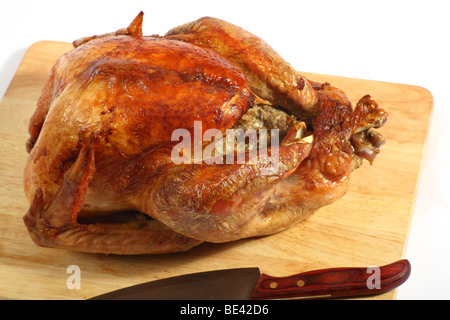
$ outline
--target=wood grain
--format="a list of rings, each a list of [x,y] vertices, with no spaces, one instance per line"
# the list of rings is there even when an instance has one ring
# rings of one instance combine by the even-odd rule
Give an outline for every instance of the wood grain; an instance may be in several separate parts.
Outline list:
[[[358,267],[372,265],[384,265],[403,258],[413,211],[418,180],[433,102],[431,94],[424,88],[406,85],[305,73],[309,78],[332,83],[345,91],[354,103],[368,92],[389,114],[388,122],[380,131],[388,140],[373,166],[366,163],[352,175],[352,185],[349,192],[341,199],[330,206],[320,209],[307,221],[284,232],[271,236],[222,244],[204,244],[188,252],[167,255],[123,256],[78,253],[60,249],[41,248],[35,245],[27,234],[22,219],[29,206],[23,192],[22,175],[26,159],[25,143],[28,137],[27,126],[51,66],[61,54],[71,49],[71,44],[55,42],[38,42],[31,46],[25,55],[0,105],[0,297],[8,299],[84,299],[113,290],[147,281],[183,274],[225,268],[258,267],[265,273],[280,277],[316,269],[339,267]],[[70,265],[76,265],[80,268],[81,289],[68,289],[66,282],[70,274],[65,272]],[[373,299],[395,299],[395,292],[390,291]]]

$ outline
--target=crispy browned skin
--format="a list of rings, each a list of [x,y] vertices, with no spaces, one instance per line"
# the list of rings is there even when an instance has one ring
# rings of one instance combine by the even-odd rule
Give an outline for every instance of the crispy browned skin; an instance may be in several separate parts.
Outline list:
[[[29,125],[28,158],[24,174],[25,192],[30,202],[30,209],[23,219],[32,238],[39,245],[91,252],[122,254],[166,253],[187,250],[205,241],[222,242],[269,234],[283,230],[304,219],[316,209],[335,201],[347,191],[350,173],[359,166],[362,158],[373,161],[384,139],[372,129],[382,126],[387,114],[368,96],[361,99],[354,110],[343,92],[333,86],[305,79],[259,38],[221,20],[206,18],[170,31],[166,37],[142,36],[142,12],[128,28],[106,35],[83,38],[74,42],[76,48],[62,56],[52,69]],[[174,146],[171,135],[175,129],[184,128],[193,134],[194,121],[202,121],[202,132],[214,127],[224,133],[227,129],[249,125],[281,126],[285,136],[279,148],[279,165],[268,174],[261,173],[271,165],[267,158],[258,157],[256,163],[175,164],[170,157]],[[301,123],[297,124],[300,114],[311,123],[312,139],[301,139]],[[288,110],[291,116],[276,110],[268,104]],[[250,112],[256,103],[260,111]]]
[[[275,105],[283,106],[293,113],[303,115],[316,113],[318,97],[316,91],[312,89],[307,80],[299,73],[264,41],[239,27],[219,19],[209,17],[205,17],[195,21],[175,28],[169,31],[165,37],[169,39],[175,39],[187,42],[213,50],[237,65],[243,70],[247,77],[255,94]]]
[[[366,140],[366,149],[371,151],[369,157],[365,152],[362,156],[354,146],[352,139],[357,133],[381,127],[387,119],[387,115],[370,96],[365,96],[357,104],[353,111],[337,103],[321,106],[321,110],[315,120],[314,127],[314,142],[309,156],[302,162],[294,173],[278,184],[272,197],[261,213],[255,219],[256,221],[252,231],[273,233],[285,229],[287,225],[292,225],[305,219],[317,209],[333,202],[340,198],[348,191],[352,171],[360,166],[363,158],[372,162],[384,141],[378,139]]]
[[[176,27],[166,33],[165,38],[178,40],[191,43],[215,51],[240,67],[247,77],[252,89],[257,95],[273,104],[283,108],[305,120],[317,115],[320,99],[334,99],[345,105],[351,106],[350,101],[341,90],[332,86],[328,83],[324,84],[306,79],[277,53],[272,47],[260,38],[237,26],[217,18],[204,17],[195,21]]]
[[[187,250],[201,243],[201,241],[186,237],[173,231],[156,221],[130,221],[126,223],[103,224],[82,224],[77,221],[79,212],[85,202],[85,194],[96,170],[93,144],[89,142],[82,147],[75,163],[64,175],[64,181],[58,191],[54,196],[47,207],[43,197],[42,189],[38,188],[35,193],[28,214],[23,218],[33,240],[42,246],[57,247],[96,253],[132,254],[147,253],[163,253]]]

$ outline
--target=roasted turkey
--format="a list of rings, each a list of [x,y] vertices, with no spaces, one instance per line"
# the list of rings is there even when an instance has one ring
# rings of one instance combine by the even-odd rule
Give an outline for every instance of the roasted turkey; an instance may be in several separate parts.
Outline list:
[[[351,172],[365,159],[372,163],[385,139],[373,128],[382,127],[388,114],[367,94],[353,107],[344,92],[328,83],[322,83],[305,78],[261,39],[234,25],[216,18],[206,17],[170,30],[166,35],[142,36],[142,11],[128,27],[109,34],[79,39],[73,43],[75,48],[59,58],[51,71],[29,124],[30,137],[26,144],[29,154],[24,173],[24,188],[31,205],[23,220],[32,239],[39,246],[57,247],[86,252],[113,254],[153,254],[185,251],[204,242],[223,242],[276,233],[297,224],[319,208],[335,201],[348,191]],[[186,135],[203,136],[214,129],[216,138],[189,144],[203,152],[212,142],[222,142],[209,159],[194,159],[194,153],[175,148]],[[217,138],[218,133],[225,135],[230,129],[257,132],[259,138],[267,138],[267,145],[261,142],[251,145],[246,139],[244,145]],[[261,152],[250,162],[250,156],[255,149]],[[182,135],[174,140],[174,133],[181,129]],[[236,161],[238,155],[244,155],[245,161]],[[184,160],[174,162],[174,154]],[[277,163],[270,161],[276,152]]]

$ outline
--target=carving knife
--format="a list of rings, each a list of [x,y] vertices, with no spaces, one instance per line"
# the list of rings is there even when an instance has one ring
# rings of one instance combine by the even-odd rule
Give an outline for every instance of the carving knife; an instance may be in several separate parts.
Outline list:
[[[284,277],[275,277],[260,273],[259,268],[244,268],[209,271],[166,278],[132,286],[107,293],[92,298],[89,300],[245,300],[268,299],[301,299],[324,298],[353,297],[379,294],[387,292],[399,286],[407,280],[412,269],[408,260],[404,259],[381,267],[349,268],[334,268],[310,271]]]

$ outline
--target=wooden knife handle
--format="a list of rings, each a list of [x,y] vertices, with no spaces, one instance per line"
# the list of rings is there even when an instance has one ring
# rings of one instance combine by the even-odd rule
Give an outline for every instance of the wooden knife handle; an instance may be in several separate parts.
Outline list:
[[[410,275],[411,269],[409,261],[405,259],[380,267],[352,268],[335,268],[312,271],[285,277],[273,277],[262,273],[254,289],[252,295],[253,299],[320,298],[347,297],[370,295],[384,293],[397,287],[406,281]]]

